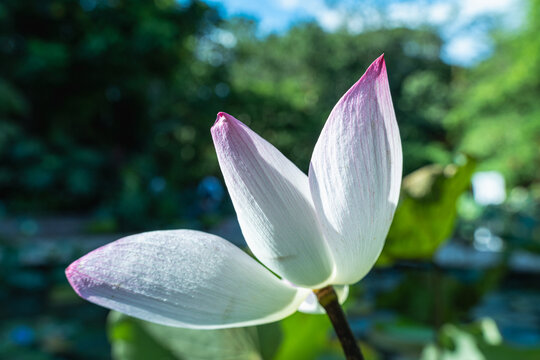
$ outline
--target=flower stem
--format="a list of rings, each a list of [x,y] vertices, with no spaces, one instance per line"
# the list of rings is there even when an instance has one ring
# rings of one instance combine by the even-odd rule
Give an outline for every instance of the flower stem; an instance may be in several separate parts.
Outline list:
[[[347,360],[365,360],[351,330],[349,324],[339,303],[337,295],[333,287],[331,285],[314,291],[320,304],[325,310],[330,319],[342,347]]]

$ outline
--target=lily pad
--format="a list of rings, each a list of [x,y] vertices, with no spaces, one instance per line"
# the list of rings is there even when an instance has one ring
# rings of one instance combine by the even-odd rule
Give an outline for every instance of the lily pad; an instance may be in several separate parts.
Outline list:
[[[378,261],[379,265],[388,264],[397,259],[418,260],[430,259],[438,248],[452,235],[457,214],[456,203],[461,194],[469,187],[471,177],[475,167],[475,162],[468,157],[463,165],[451,164],[446,166],[438,165],[431,165],[423,167],[405,177],[402,186],[401,198],[381,256]]]

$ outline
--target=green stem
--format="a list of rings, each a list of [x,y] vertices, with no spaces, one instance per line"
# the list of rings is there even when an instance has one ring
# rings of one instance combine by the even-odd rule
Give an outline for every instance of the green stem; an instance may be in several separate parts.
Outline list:
[[[342,347],[347,360],[364,360],[362,353],[355,339],[341,306],[339,303],[337,295],[333,287],[331,285],[324,288],[320,289],[314,291],[320,304],[325,310],[330,319]]]

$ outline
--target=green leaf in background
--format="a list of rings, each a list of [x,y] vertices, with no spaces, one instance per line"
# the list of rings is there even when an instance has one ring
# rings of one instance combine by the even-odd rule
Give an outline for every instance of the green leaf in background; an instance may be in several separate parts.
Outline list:
[[[280,323],[276,322],[277,323],[273,323],[262,325],[256,326],[258,340],[259,350],[263,360],[275,359],[274,358],[283,340],[282,327],[281,329]]]
[[[331,323],[326,315],[314,315],[297,312],[293,315],[281,321],[283,333],[283,341],[278,351],[274,360],[285,360],[294,359],[298,360],[309,359],[314,359],[324,351],[329,349],[330,342],[329,339],[331,332]]]
[[[469,186],[475,163],[472,159],[466,157],[466,162],[462,165],[451,164],[446,166],[438,165],[431,165],[423,167],[406,176],[403,181],[401,198],[381,256],[378,263],[383,264],[388,263],[395,259],[427,259],[431,258],[440,245],[451,236],[457,214],[456,203],[459,197]]]
[[[217,330],[196,330],[170,327],[151,323],[111,311],[108,320],[108,333],[112,348],[112,358],[116,360],[144,360],[148,359],[179,360],[225,359],[236,360],[271,360],[281,340],[281,335],[278,323],[256,327],[236,328]]]

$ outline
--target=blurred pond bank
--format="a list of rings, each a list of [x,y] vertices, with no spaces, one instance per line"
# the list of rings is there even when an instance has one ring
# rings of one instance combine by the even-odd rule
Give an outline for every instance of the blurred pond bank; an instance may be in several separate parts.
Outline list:
[[[539,256],[522,250],[507,255],[497,252],[480,251],[459,241],[450,241],[437,251],[434,263],[400,261],[389,267],[377,267],[362,281],[351,288],[351,296],[346,304],[354,332],[362,339],[383,353],[394,354],[418,354],[435,339],[436,334],[445,323],[458,321],[466,323],[488,319],[494,320],[504,341],[520,348],[540,347],[540,311]],[[121,237],[125,234],[88,234],[92,219],[81,217],[50,217],[46,218],[4,219],[0,222],[1,235],[0,252],[2,289],[0,293],[2,323],[0,327],[0,352],[13,359],[50,358],[47,354],[69,358],[104,358],[109,356],[109,345],[104,330],[107,310],[80,300],[70,288],[63,273],[64,268],[73,260],[93,249]],[[237,220],[232,217],[221,221],[212,231],[240,246],[244,244]],[[491,286],[498,281],[499,285]]]

